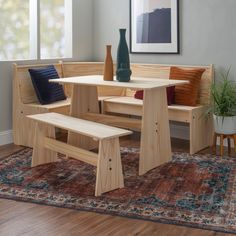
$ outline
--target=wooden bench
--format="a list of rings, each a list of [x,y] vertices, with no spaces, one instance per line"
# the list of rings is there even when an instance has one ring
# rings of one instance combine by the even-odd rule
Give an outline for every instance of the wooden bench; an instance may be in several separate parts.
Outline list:
[[[174,105],[168,106],[169,116],[169,120],[183,123],[187,123],[189,127],[190,153],[193,154],[211,145],[212,141],[213,128],[212,123],[212,118],[210,117],[206,118],[205,114],[208,108],[210,101],[210,88],[213,81],[214,73],[212,64],[209,66],[177,66],[183,69],[204,68],[205,70],[201,80],[201,84],[199,92],[198,101],[198,105],[195,107],[179,105]],[[117,97],[104,100],[103,105],[103,112],[106,113],[120,114],[138,116],[142,116],[142,107],[143,101],[134,98],[135,91],[128,89],[125,91],[123,91],[123,95]],[[167,79],[169,79],[170,65],[144,64],[132,64],[131,67],[133,76]]]
[[[126,130],[117,128],[97,123],[55,113],[47,113],[41,114],[27,116],[32,120],[36,121],[35,136],[32,160],[32,167],[43,164],[53,162],[57,160],[57,153],[61,153],[97,167],[95,196],[100,196],[101,194],[115,189],[124,187],[124,183],[120,153],[119,137],[131,134],[133,132]],[[61,128],[85,136],[92,138],[99,142],[99,149],[98,154],[90,151],[55,140],[55,127]]]

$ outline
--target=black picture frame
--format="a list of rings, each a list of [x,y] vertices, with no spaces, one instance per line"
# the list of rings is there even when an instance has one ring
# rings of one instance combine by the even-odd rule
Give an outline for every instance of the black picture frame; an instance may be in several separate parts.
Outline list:
[[[175,41],[175,46],[174,50],[169,51],[159,50],[139,50],[134,50],[133,45],[133,41],[134,37],[138,37],[136,35],[134,36],[133,28],[134,28],[132,24],[133,20],[133,16],[134,17],[132,13],[133,11],[133,2],[137,1],[135,0],[130,0],[130,53],[133,54],[180,54],[180,36],[179,17],[179,0],[171,0],[169,1],[174,1],[175,3],[176,8],[174,9],[176,14],[176,16],[174,20],[176,30]],[[143,0],[144,2],[150,0]],[[152,44],[152,46],[154,45],[153,43],[150,43],[150,45]],[[148,45],[145,46],[148,47]],[[140,47],[142,46],[141,44]],[[159,0],[155,0],[157,1]]]

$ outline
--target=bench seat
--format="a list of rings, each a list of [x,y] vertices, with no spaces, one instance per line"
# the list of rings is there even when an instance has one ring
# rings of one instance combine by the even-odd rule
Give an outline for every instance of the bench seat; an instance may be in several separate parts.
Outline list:
[[[127,105],[125,104],[141,106],[143,105],[143,100],[137,99],[133,97],[122,96],[119,96],[115,97],[108,97],[104,99],[106,103],[117,103]],[[188,106],[173,104],[174,105],[168,106],[168,109],[175,110],[181,110],[190,111],[195,109],[199,107],[203,107],[202,105],[194,106]]]
[[[190,153],[193,154],[205,148],[210,144],[211,140],[212,132],[211,134],[212,126],[212,122],[211,117],[206,118],[204,115],[209,107],[205,105],[199,105],[195,107],[191,106],[176,105],[172,105],[168,107],[169,117],[169,121],[173,121],[187,123],[189,126],[190,148]],[[103,112],[104,114],[108,113],[115,114],[129,115],[141,117],[142,115],[142,110],[143,100],[136,99],[133,97],[123,96],[118,97],[110,98],[103,101]]]
[[[31,115],[27,117],[45,124],[47,124],[60,128],[76,133],[80,134],[99,140],[107,139],[125,136],[131,134],[132,132],[127,130],[110,126],[90,121],[76,118],[56,113],[46,113],[44,114]]]
[[[104,112],[108,112],[124,114],[140,116],[142,116],[142,110],[143,100],[137,99],[133,97],[112,97],[103,100],[103,102]],[[173,113],[183,112],[183,113],[187,114],[192,111],[194,110],[203,109],[204,105],[192,106],[187,106],[174,104],[169,106],[168,105],[169,115],[169,120],[173,120],[176,121],[176,117],[172,117]],[[180,120],[180,121],[187,122],[188,122],[188,118]]]
[[[71,102],[71,98],[66,98],[68,99],[56,102],[49,104],[41,105],[43,104],[37,103],[33,103],[27,104],[27,106],[37,108],[44,108],[50,110],[57,109],[57,108],[70,106]]]
[[[120,151],[119,137],[132,134],[131,131],[110,126],[94,122],[76,118],[56,113],[47,113],[43,114],[39,114],[27,116],[32,122],[36,122],[35,128],[33,152],[31,166],[34,167],[39,165],[57,161],[59,152],[65,155],[97,167],[95,192],[95,196],[99,196],[103,193],[119,188],[124,188],[124,182]],[[79,134],[79,139],[88,138],[95,140],[99,142],[98,150],[98,154],[85,149],[81,146],[64,143],[55,139],[55,127],[60,128]]]

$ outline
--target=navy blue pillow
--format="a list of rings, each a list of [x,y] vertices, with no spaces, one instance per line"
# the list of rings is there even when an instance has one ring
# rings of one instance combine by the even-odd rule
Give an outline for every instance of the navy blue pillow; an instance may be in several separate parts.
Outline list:
[[[38,69],[29,69],[29,71],[34,88],[39,101],[42,105],[51,103],[62,100],[65,100],[66,98],[62,85],[61,85],[57,83],[51,83],[50,84],[49,79],[55,79],[59,78],[58,74],[54,66],[50,65],[49,67]]]

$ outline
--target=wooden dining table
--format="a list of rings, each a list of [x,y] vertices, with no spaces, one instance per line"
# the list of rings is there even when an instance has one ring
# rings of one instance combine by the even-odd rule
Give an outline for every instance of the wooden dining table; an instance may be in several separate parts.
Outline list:
[[[187,83],[187,81],[179,80],[155,79],[153,78],[132,77],[130,82],[118,82],[117,80],[109,81],[104,81],[102,75],[93,75],[89,76],[83,76],[55,79],[49,81],[64,84],[73,84],[73,89],[70,113],[71,116],[79,118],[85,118],[87,113],[96,114],[98,117],[103,115],[99,113],[99,102],[97,88],[98,86],[109,87],[116,87],[137,90],[144,90],[143,108],[141,124],[141,137],[140,148],[139,171],[139,175],[143,175],[150,170],[155,168],[167,162],[171,161],[172,157],[171,147],[170,132],[168,114],[168,106],[167,102],[166,87]],[[68,137],[68,143],[83,148],[89,149],[94,148],[96,141],[75,133],[69,132]]]

